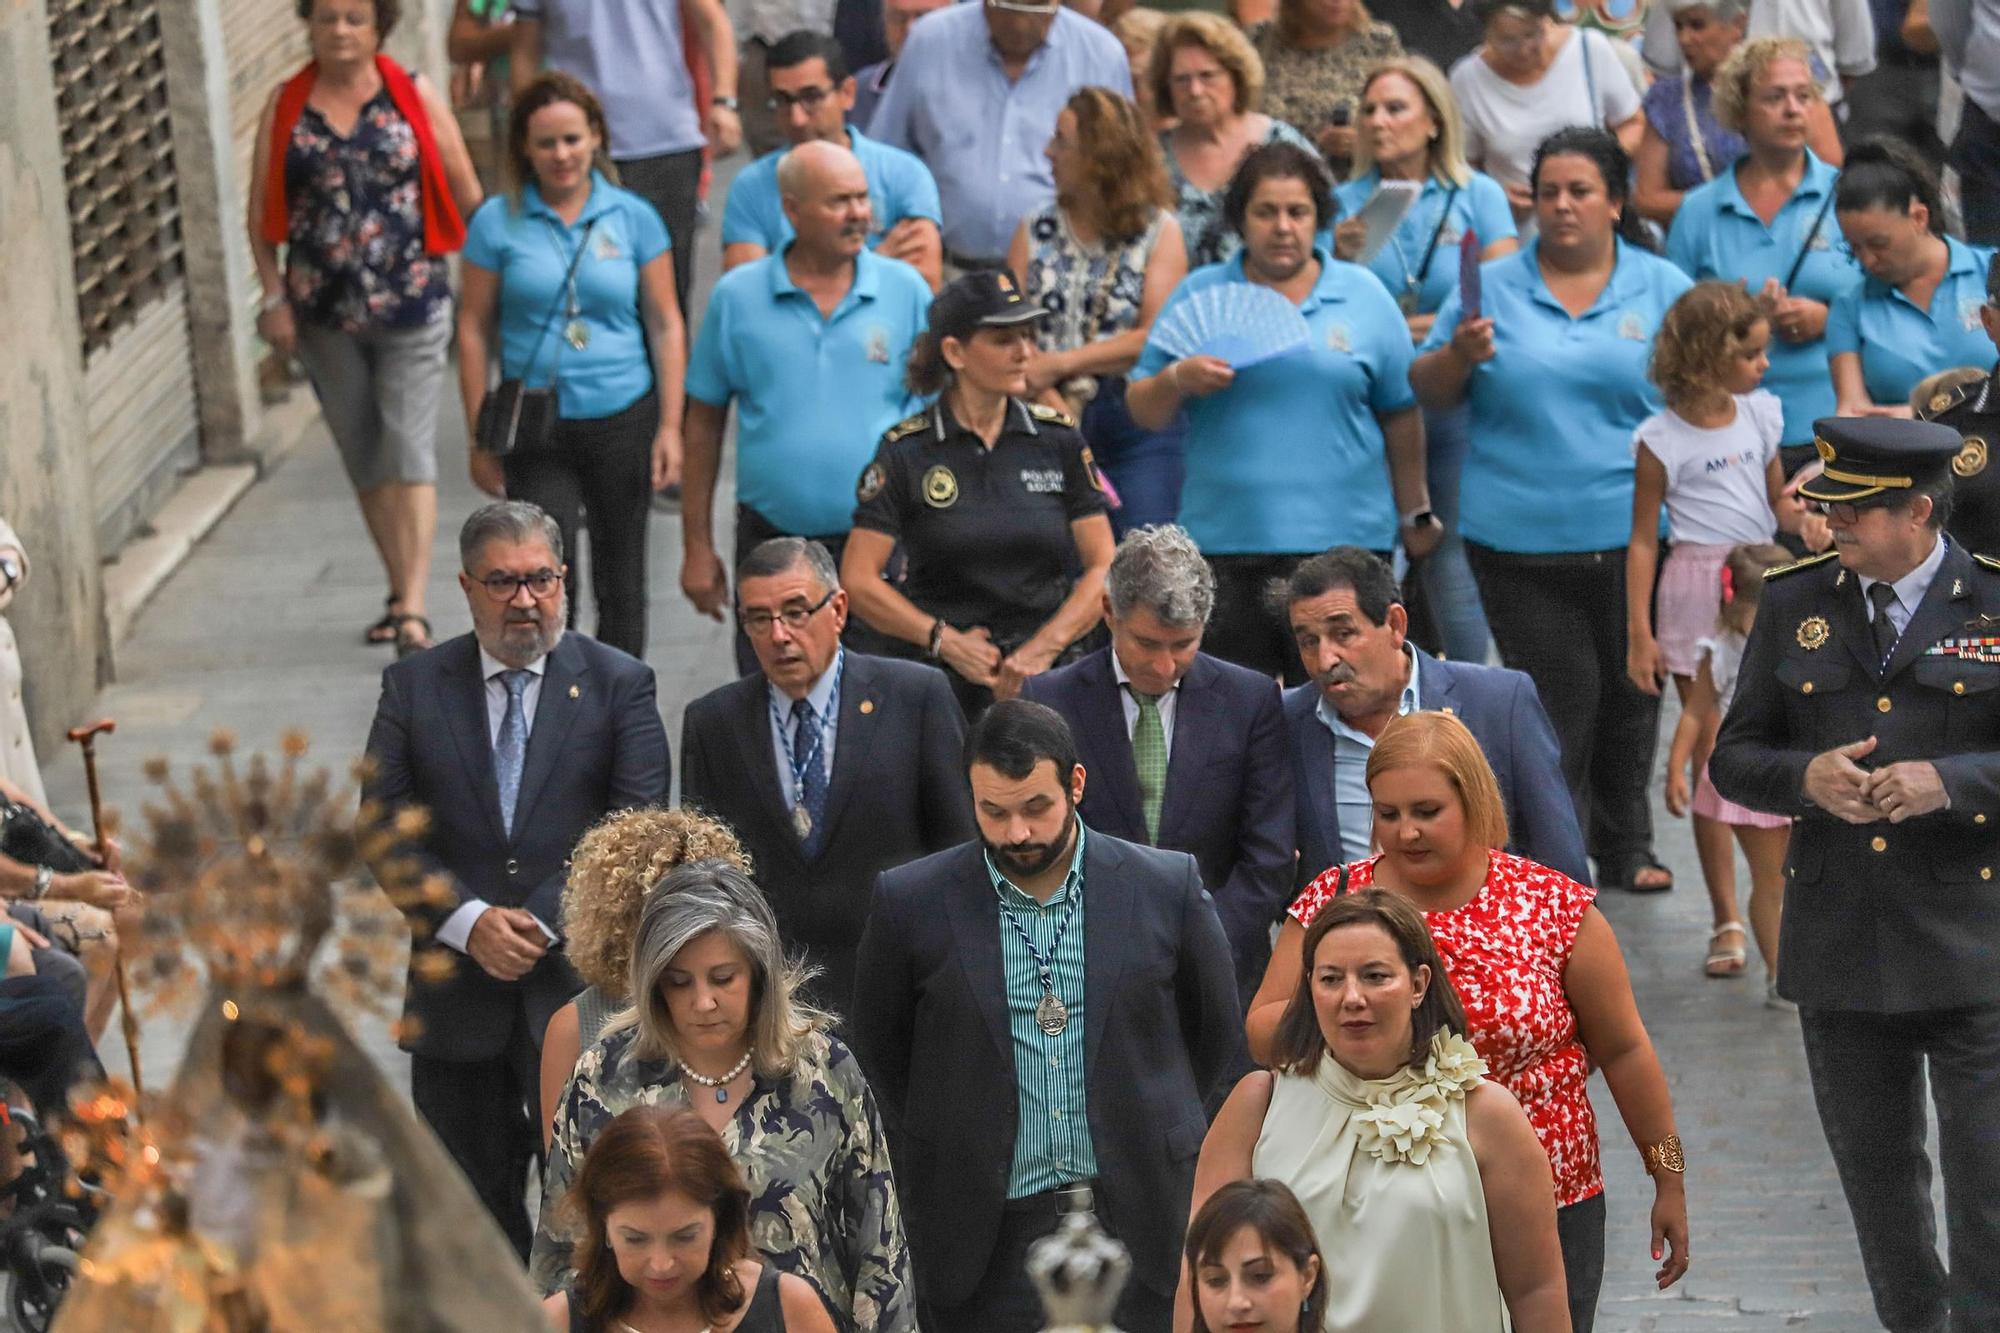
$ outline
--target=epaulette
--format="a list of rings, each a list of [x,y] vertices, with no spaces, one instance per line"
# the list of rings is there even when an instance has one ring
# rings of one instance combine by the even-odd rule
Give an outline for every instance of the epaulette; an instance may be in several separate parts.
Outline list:
[[[1990,555],[1978,553],[1972,553],[1971,558],[1976,563],[1994,571],[2000,571],[2000,558]]]
[[[1916,414],[1920,420],[1931,420],[1964,404],[1988,383],[1985,376],[1933,394]]]
[[[884,442],[894,442],[915,433],[924,428],[927,423],[927,417],[922,413],[902,420],[888,430],[884,436]]]
[[[1055,423],[1066,427],[1075,428],[1077,424],[1076,420],[1066,412],[1040,403],[1029,403],[1027,409],[1036,420]]]
[[[1837,551],[1830,550],[1800,560],[1772,567],[1764,571],[1762,577],[1768,581],[1801,570],[1814,567],[1837,558]]]

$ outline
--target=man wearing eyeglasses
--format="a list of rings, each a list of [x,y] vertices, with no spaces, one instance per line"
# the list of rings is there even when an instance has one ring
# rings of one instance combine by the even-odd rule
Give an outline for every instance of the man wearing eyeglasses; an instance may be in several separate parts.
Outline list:
[[[961,272],[1000,269],[1020,218],[1054,197],[1054,181],[1044,151],[1063,105],[1080,88],[1096,85],[1131,96],[1130,66],[1122,44],[1107,29],[1061,4],[1014,0],[949,5],[920,19],[909,32],[893,80],[870,121],[870,133],[880,141],[917,153],[936,178],[943,205],[943,239],[947,260]]]
[[[582,987],[562,953],[559,910],[566,858],[583,833],[611,811],[661,802],[668,796],[670,760],[650,667],[618,650],[567,632],[561,533],[550,516],[531,504],[508,500],[476,510],[460,532],[461,582],[475,629],[387,668],[368,744],[363,799],[390,812],[426,811],[426,825],[385,855],[415,858],[433,886],[420,905],[405,908],[414,941],[399,1042],[410,1054],[413,1101],[524,1259],[532,1232],[525,1206],[526,1172],[539,1161],[541,1139],[530,1108],[538,1104],[539,1051],[549,1017]]]
[[[793,147],[810,142],[826,142],[851,150],[863,168],[871,203],[871,222],[866,244],[880,255],[905,261],[919,270],[934,290],[938,285],[941,261],[940,210],[937,188],[926,166],[910,152],[875,142],[847,124],[857,88],[838,43],[821,33],[792,32],[768,49],[770,108],[786,141]],[[723,264],[725,271],[783,249],[796,233],[785,212],[777,177],[781,152],[771,152],[746,167],[732,183],[722,217]]]
[[[1824,470],[1798,488],[1827,515],[1835,551],[1768,572],[1731,704],[1708,766],[1713,783],[1726,800],[1795,819],[1787,862],[1777,990],[1798,1006],[1813,1097],[1849,1204],[1880,1322],[1891,1330],[1993,1329],[2000,1320],[2000,1159],[1992,1140],[2000,1118],[2000,884],[2000,563],[1945,536],[1962,438],[1940,423],[1877,418],[1820,419],[1814,439]],[[1938,1114],[1949,1267],[1938,1257],[1924,1097],[1927,1082]]]
[[[854,987],[854,962],[877,873],[972,838],[975,823],[960,770],[963,719],[943,672],[924,664],[864,655],[840,646],[849,606],[830,554],[820,543],[792,537],[767,540],[751,550],[737,570],[737,615],[756,652],[759,670],[688,705],[682,735],[682,802],[724,819],[741,837],[789,949],[801,950],[824,971],[810,986],[817,1003],[845,1013]]]

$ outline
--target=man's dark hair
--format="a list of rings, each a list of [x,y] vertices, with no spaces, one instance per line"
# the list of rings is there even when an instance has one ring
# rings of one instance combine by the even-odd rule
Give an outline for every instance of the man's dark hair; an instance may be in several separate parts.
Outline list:
[[[1294,144],[1278,141],[1255,148],[1242,162],[1227,187],[1223,202],[1224,219],[1232,232],[1241,236],[1249,204],[1258,186],[1268,179],[1298,179],[1306,185],[1314,208],[1316,230],[1330,226],[1336,215],[1330,178],[1321,159]]]
[[[1352,590],[1361,613],[1375,626],[1384,623],[1390,606],[1404,604],[1391,566],[1369,550],[1354,546],[1339,546],[1304,560],[1286,577],[1273,579],[1266,589],[1266,608],[1280,620],[1287,620],[1291,606],[1343,587]]]
[[[971,726],[964,748],[965,768],[984,763],[1012,781],[1027,779],[1043,759],[1053,761],[1059,782],[1066,788],[1078,761],[1077,747],[1066,721],[1054,710],[1042,704],[1019,699],[996,702]]]
[[[766,59],[767,70],[792,68],[817,58],[824,62],[830,83],[837,88],[850,74],[843,48],[831,36],[808,30],[797,30],[786,35],[770,47]]]
[[[743,559],[736,570],[736,582],[739,589],[746,579],[769,577],[788,572],[798,565],[805,565],[829,593],[839,587],[838,569],[825,545],[809,538],[782,536],[759,542]]]

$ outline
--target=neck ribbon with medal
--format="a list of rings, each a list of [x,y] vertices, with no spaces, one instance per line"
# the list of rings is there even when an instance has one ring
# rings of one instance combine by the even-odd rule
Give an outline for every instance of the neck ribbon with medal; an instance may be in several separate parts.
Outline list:
[[[1055,993],[1053,974],[1054,959],[1082,898],[1082,887],[1079,882],[1071,893],[1069,903],[1052,939],[1047,957],[1043,956],[1004,898],[1000,902],[1001,911],[1020,938],[1037,970],[1038,981],[1043,993],[1035,1008],[1034,1017],[1038,1028],[1049,1038],[1060,1036],[1068,1027],[1070,1019],[1069,1007]]]
[[[1460,188],[1456,183],[1447,193],[1419,265],[1413,273],[1401,243],[1400,225],[1389,239],[1404,273],[1403,291],[1397,297],[1399,307],[1406,318],[1417,314],[1423,287]]]
[[[585,227],[577,242],[578,248],[574,256],[569,254],[563,242],[563,230],[555,224],[551,224],[554,241],[559,253],[567,262],[564,339],[575,351],[582,352],[589,346],[590,331],[582,316],[577,284],[577,273],[584,248],[588,245],[597,220],[593,218]]]
[[[832,685],[825,710],[821,716],[811,746],[802,754],[797,751],[792,732],[774,697],[767,691],[770,709],[790,770],[793,826],[802,843],[813,834],[813,820],[805,802],[804,782],[811,765],[821,763],[829,724],[838,711],[845,660],[844,649],[837,654]]]

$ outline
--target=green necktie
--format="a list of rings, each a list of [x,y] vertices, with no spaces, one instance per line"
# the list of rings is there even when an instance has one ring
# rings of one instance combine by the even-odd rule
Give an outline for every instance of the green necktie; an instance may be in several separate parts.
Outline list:
[[[1138,716],[1132,738],[1133,752],[1140,790],[1143,815],[1148,843],[1157,845],[1167,770],[1167,752],[1164,728],[1159,709],[1159,697],[1132,690],[1132,696],[1138,705]]]

